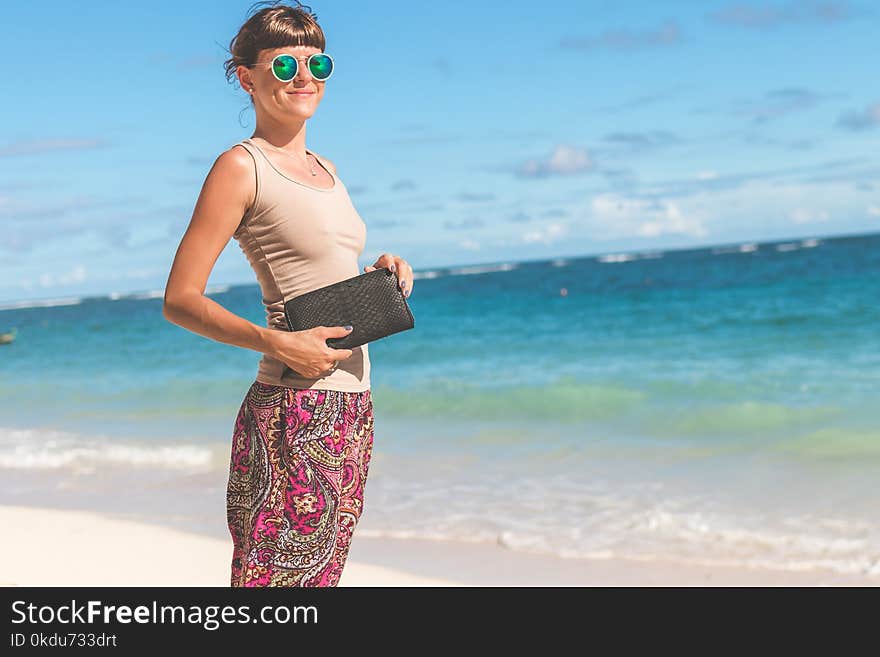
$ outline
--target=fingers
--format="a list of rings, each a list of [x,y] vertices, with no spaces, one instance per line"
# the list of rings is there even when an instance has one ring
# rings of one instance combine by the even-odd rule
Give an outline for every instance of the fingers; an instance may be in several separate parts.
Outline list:
[[[383,252],[372,266],[365,266],[364,268],[365,272],[372,271],[381,267],[385,268],[386,267],[394,271],[395,262],[393,254]]]
[[[414,282],[413,279],[413,270],[407,261],[401,257],[395,257],[395,267],[398,278],[398,285],[403,292],[405,297],[409,297],[412,291]]]
[[[395,260],[395,256],[389,253],[383,253],[377,260],[374,266],[379,267],[386,267],[391,268],[394,272]]]
[[[319,326],[323,338],[336,337],[343,337],[349,334],[353,329],[353,327],[335,326],[330,327],[326,326]]]
[[[327,345],[326,338],[343,337],[350,334],[354,327],[347,329],[346,327],[336,326],[329,327],[325,326],[318,327],[322,341],[329,351],[325,352],[326,356],[335,361],[347,359],[353,355],[353,349],[337,348]]]
[[[409,297],[412,292],[414,282],[413,271],[411,267],[407,261],[401,257],[388,253],[383,253],[372,266],[364,266],[364,272],[373,271],[379,267],[385,267],[397,274],[398,284],[405,297]]]

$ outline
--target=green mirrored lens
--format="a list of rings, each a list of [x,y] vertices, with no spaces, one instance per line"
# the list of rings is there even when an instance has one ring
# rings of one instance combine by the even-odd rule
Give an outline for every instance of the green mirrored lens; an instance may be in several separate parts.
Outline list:
[[[280,55],[273,60],[273,71],[277,78],[283,81],[290,81],[295,77],[297,70],[297,60],[293,57],[289,55]]]
[[[333,68],[333,63],[331,58],[325,54],[316,54],[309,58],[309,66],[311,74],[318,80],[323,80],[328,78],[332,72]]]

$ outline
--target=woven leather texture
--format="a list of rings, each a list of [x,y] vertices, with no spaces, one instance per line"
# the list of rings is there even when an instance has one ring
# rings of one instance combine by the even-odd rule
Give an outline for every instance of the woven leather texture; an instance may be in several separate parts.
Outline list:
[[[285,302],[284,310],[289,330],[294,331],[306,330],[318,326],[338,326],[353,325],[353,330],[347,336],[326,339],[326,343],[333,348],[350,349],[414,327],[414,318],[394,273],[383,267],[300,295]]]

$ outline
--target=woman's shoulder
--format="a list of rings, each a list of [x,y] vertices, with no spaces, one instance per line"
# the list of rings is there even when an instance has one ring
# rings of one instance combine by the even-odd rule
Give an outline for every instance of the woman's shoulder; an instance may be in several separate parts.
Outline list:
[[[222,176],[231,175],[236,176],[253,172],[255,157],[242,145],[242,141],[232,145],[215,157],[210,170]]]
[[[205,186],[222,190],[225,195],[236,198],[245,211],[249,211],[256,202],[258,195],[257,175],[255,177],[255,160],[252,155],[238,144],[234,144],[221,153],[216,157],[206,180]]]
[[[228,162],[230,166],[249,167],[253,166],[254,156],[252,152],[247,147],[246,142],[241,141],[234,144],[220,154],[217,158],[218,163],[222,159]]]
[[[231,146],[217,156],[211,170],[228,182],[235,180],[246,187],[249,197],[253,198],[253,189],[255,185],[254,174],[257,158],[239,142]]]

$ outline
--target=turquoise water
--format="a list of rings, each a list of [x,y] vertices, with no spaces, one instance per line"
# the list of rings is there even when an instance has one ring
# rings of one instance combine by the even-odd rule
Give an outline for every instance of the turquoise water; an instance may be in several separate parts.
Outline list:
[[[880,234],[631,254],[418,272],[411,302],[417,328],[370,344],[376,440],[360,532],[495,541],[514,549],[547,551],[570,556],[653,556],[880,574],[879,480],[880,464]],[[2,500],[24,503],[37,494],[45,504],[104,506],[161,517],[183,489],[192,503],[176,512],[179,523],[212,532],[224,532],[222,498],[233,417],[256,372],[259,353],[213,342],[163,320],[161,291],[128,297],[75,299],[0,309],[0,329],[18,328],[16,343],[0,348],[0,465],[5,473]],[[266,321],[256,284],[208,291],[219,304],[261,325]],[[142,483],[136,498],[108,501],[107,491],[133,477]]]

